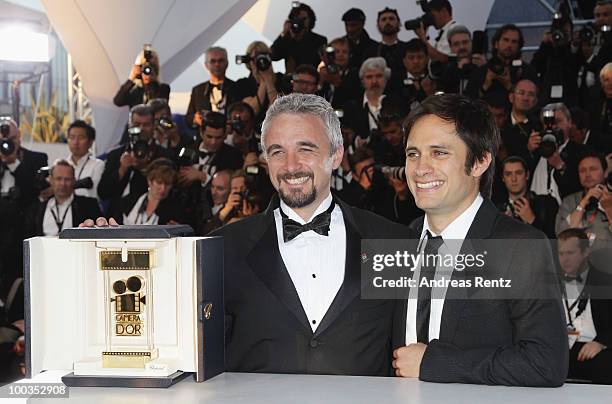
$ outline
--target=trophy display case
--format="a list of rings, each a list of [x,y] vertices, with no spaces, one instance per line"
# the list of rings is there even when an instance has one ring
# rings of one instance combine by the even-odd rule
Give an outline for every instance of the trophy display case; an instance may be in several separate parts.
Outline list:
[[[26,298],[26,376],[30,378],[45,370],[67,370],[62,382],[70,386],[167,387],[191,374],[199,381],[203,381],[224,371],[223,249],[223,240],[218,237],[191,237],[192,229],[188,226],[128,226],[66,229],[57,237],[36,237],[24,241],[24,283]]]

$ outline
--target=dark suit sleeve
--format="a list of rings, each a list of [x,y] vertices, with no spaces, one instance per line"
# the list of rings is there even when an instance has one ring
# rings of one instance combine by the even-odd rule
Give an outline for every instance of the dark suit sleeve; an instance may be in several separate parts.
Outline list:
[[[289,51],[289,46],[291,42],[288,35],[284,36],[279,35],[276,39],[271,46],[272,58],[273,61],[276,61],[287,58]]]
[[[188,127],[193,127],[193,121],[196,110],[196,105],[197,90],[195,86],[192,90],[188,107],[185,117],[185,121],[186,121]]]
[[[117,149],[109,154],[105,167],[98,186],[98,194],[101,199],[108,199],[120,196],[127,185],[130,177],[130,168],[126,173],[122,179],[119,179],[119,174],[120,158],[122,151]]]
[[[520,286],[527,294],[524,298],[508,300],[506,304],[509,318],[513,325],[513,343],[505,346],[462,349],[452,343],[435,340],[430,341],[422,360],[420,370],[420,380],[436,382],[545,387],[554,387],[562,385],[567,375],[569,350],[560,293],[555,278],[552,254],[546,240],[536,243],[531,239],[517,245],[510,262],[513,287]],[[534,251],[525,255],[524,251]]]
[[[161,83],[160,86],[158,96],[158,98],[162,98],[168,100],[170,95],[171,89],[170,85],[169,85],[165,83]]]
[[[113,100],[114,104],[119,107],[123,106],[130,105],[130,93],[131,89],[135,86],[135,83],[128,79],[119,89]]]

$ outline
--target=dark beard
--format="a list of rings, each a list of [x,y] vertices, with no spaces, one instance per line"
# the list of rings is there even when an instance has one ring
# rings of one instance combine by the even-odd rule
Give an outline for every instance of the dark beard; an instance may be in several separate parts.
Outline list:
[[[316,197],[316,190],[314,186],[314,176],[312,173],[304,172],[298,172],[294,173],[286,173],[278,176],[279,184],[279,195],[282,201],[288,206],[293,209],[306,207],[315,201]],[[304,177],[304,176],[308,176],[313,183],[311,190],[306,193],[300,191],[296,191],[288,193],[284,192],[281,187],[282,180]]]
[[[381,32],[384,35],[392,35],[398,32],[399,32],[399,27],[395,27],[390,24],[386,24],[383,28]]]

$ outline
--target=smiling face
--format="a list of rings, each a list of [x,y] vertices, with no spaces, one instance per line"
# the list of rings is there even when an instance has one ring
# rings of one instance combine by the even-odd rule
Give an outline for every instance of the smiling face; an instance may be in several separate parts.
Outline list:
[[[291,208],[298,209],[311,207],[315,210],[329,194],[332,170],[338,167],[342,159],[343,149],[339,148],[334,154],[330,156],[330,141],[323,123],[317,116],[306,114],[281,113],[270,122],[268,131],[265,136],[265,150],[267,157],[271,182],[279,193],[281,199]]]
[[[478,193],[480,177],[486,170],[490,164],[491,156],[487,154],[483,161],[477,161],[472,168],[470,174],[466,173],[465,164],[467,156],[467,146],[456,133],[455,126],[434,115],[427,115],[417,120],[412,127],[408,136],[406,151],[406,173],[408,185],[415,199],[417,206],[426,212],[430,221],[433,217],[439,218],[438,222],[448,224],[468,208]]]

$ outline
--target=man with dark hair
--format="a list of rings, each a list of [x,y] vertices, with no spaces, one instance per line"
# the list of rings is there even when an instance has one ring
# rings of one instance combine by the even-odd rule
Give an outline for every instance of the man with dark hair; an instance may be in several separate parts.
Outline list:
[[[405,69],[402,62],[404,51],[405,42],[398,39],[398,34],[401,28],[400,18],[396,9],[386,8],[378,12],[377,25],[379,31],[383,39],[375,46],[370,48],[366,54],[366,58],[379,57],[383,57],[387,65],[391,70],[388,87],[391,90],[397,90],[401,84],[405,73]]]
[[[227,137],[225,142],[241,151],[244,158],[249,152],[260,152],[260,141],[259,134],[256,130],[255,125],[255,113],[249,104],[239,101],[229,106],[227,114]]]
[[[360,9],[356,8],[351,8],[344,13],[341,20],[344,22],[346,34],[343,38],[347,39],[349,46],[349,60],[348,65],[349,67],[358,69],[366,58],[366,53],[368,49],[377,45],[376,41],[372,40],[364,27],[366,19],[364,12]]]
[[[428,96],[433,94],[436,90],[437,84],[428,73],[428,65],[429,59],[426,46],[416,38],[409,41],[405,44],[402,62],[406,71],[406,75],[402,82],[400,92],[402,98],[406,105],[411,109],[415,107]]]
[[[592,250],[589,246],[589,237],[583,229],[569,228],[558,234],[558,256],[562,274],[562,290],[566,311],[566,318],[568,327],[569,351],[569,368],[568,377],[573,379],[588,380],[595,383],[612,384],[612,352],[608,349],[612,344],[612,324],[610,320],[612,313],[612,301],[611,297],[612,279],[610,274],[599,270],[589,262]]]
[[[536,83],[539,81],[535,70],[532,66],[521,59],[521,50],[524,45],[524,39],[522,31],[516,26],[512,24],[507,24],[498,29],[492,39],[493,57],[484,65],[475,70],[472,74],[467,85],[465,94],[475,98],[482,97],[490,92],[498,92],[507,95],[511,89],[512,85],[521,79],[527,78]]]
[[[289,74],[293,73],[298,65],[308,64],[316,68],[321,60],[320,51],[327,42],[327,37],[312,32],[316,21],[316,17],[314,12],[311,7],[304,3],[298,3],[298,5],[292,8],[286,21],[284,21],[283,30],[274,42],[270,48],[272,52],[272,60],[276,61],[283,59],[285,60],[285,72]]]
[[[529,177],[529,168],[526,162],[522,157],[516,156],[510,156],[503,161],[501,165],[502,180],[505,186],[508,196],[507,200],[498,205],[501,212],[525,223],[531,225],[545,233],[551,239],[555,239],[555,222],[556,216],[559,206],[555,199],[547,195],[536,195],[528,189]]]
[[[188,126],[192,127],[201,125],[202,118],[201,111],[212,111],[226,113],[226,107],[232,103],[239,100],[239,95],[235,82],[225,76],[228,65],[227,50],[221,47],[209,47],[204,54],[204,66],[210,75],[210,79],[193,87],[185,119]]]
[[[181,134],[179,130],[179,126],[174,121],[172,115],[172,111],[166,99],[151,99],[147,104],[151,109],[154,117],[154,136],[157,143],[162,147],[170,150],[177,156],[182,148],[192,143],[194,141],[189,136]]]
[[[448,33],[456,23],[452,17],[452,6],[448,0],[430,0],[427,4],[428,10],[433,19],[433,24],[438,33],[434,40],[430,42],[427,37],[427,33],[422,23],[420,28],[414,31],[420,41],[426,46],[427,54],[432,60],[444,63],[448,62],[448,57],[451,52],[448,40]]]
[[[66,160],[72,164],[75,170],[75,180],[80,181],[83,186],[74,190],[75,195],[84,196],[99,199],[97,188],[104,170],[105,163],[93,155],[90,150],[95,140],[96,132],[92,126],[81,120],[75,120],[67,129],[66,136],[70,154]],[[87,177],[91,180],[87,182]]]
[[[424,381],[437,382],[527,386],[559,386],[563,384],[567,371],[567,340],[559,290],[554,283],[555,274],[550,247],[544,234],[530,226],[518,222],[499,212],[489,199],[493,177],[493,163],[499,142],[498,130],[484,103],[456,94],[430,96],[407,118],[406,172],[408,184],[418,207],[425,211],[425,217],[411,226],[420,236],[419,254],[476,254],[486,249],[490,240],[499,239],[495,254],[489,249],[482,266],[463,268],[430,263],[417,264],[411,271],[420,286],[408,289],[408,299],[396,316],[393,365],[398,376],[419,378]],[[473,284],[475,290],[452,286],[445,276],[448,269],[451,280],[476,282],[475,272],[490,279],[510,279],[511,289],[499,291]],[[442,279],[441,286],[432,286],[434,280]]]
[[[130,193],[144,194],[148,187],[144,171],[149,163],[159,157],[166,157],[171,159],[175,157],[171,151],[163,148],[156,144],[154,137],[154,131],[153,114],[151,108],[142,103],[133,107],[130,111],[128,126],[128,135],[125,143],[112,150],[108,154],[105,166],[98,187],[98,194],[101,199],[109,201],[108,210],[109,216],[121,217],[120,199]]]
[[[301,65],[296,68],[291,80],[292,92],[302,93],[307,94],[314,94],[318,91],[319,74],[316,69],[316,68],[310,65]]]

